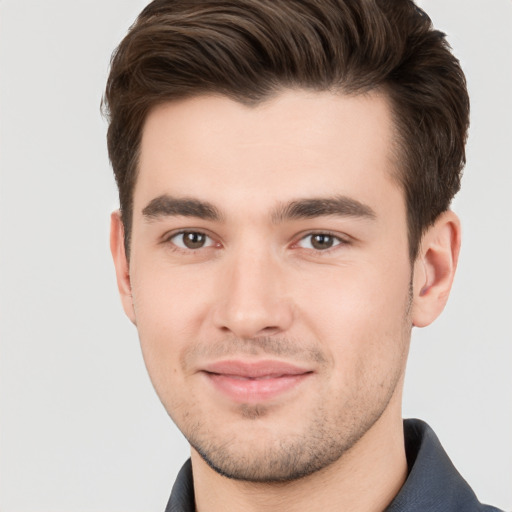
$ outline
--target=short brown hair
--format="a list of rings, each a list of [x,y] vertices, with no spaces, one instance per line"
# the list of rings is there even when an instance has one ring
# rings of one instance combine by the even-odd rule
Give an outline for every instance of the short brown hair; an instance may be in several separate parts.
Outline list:
[[[376,90],[384,91],[392,104],[400,166],[396,173],[406,196],[410,258],[414,260],[423,233],[449,205],[460,186],[461,173],[465,162],[465,145],[469,120],[469,102],[464,75],[442,32],[434,30],[429,17],[410,0],[155,0],[144,9],[113,55],[103,104],[110,123],[107,136],[109,154],[119,190],[121,214],[125,230],[125,246],[128,255],[133,211],[133,192],[136,180],[142,130],[149,110],[161,103],[207,93],[220,93],[246,104],[257,104],[284,88],[299,88],[355,94]]]

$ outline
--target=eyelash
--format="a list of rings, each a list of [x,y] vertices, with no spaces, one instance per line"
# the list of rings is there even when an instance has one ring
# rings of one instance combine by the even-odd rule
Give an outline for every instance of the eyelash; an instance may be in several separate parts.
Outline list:
[[[173,251],[178,251],[187,254],[191,254],[196,252],[202,249],[207,249],[221,245],[215,242],[213,238],[204,231],[200,230],[187,229],[172,233],[165,237],[162,242],[169,245]],[[213,243],[207,246],[196,248],[198,249],[180,247],[172,240],[180,236],[187,235],[187,234],[194,235],[198,235],[203,236],[212,241]]]
[[[165,237],[162,242],[169,245],[173,251],[181,252],[185,254],[192,254],[197,252],[202,249],[208,249],[222,246],[221,244],[215,241],[212,237],[202,230],[191,230],[183,230],[172,233]],[[346,246],[351,244],[350,240],[337,234],[327,231],[317,231],[313,232],[309,232],[300,236],[297,240],[290,245],[293,248],[301,249],[298,244],[307,239],[318,235],[332,238],[335,243],[333,246],[325,249],[306,248],[301,248],[308,251],[310,251],[318,255],[325,255],[330,253],[335,250],[340,246]],[[181,247],[171,240],[187,234],[204,236],[212,242],[210,245],[196,248],[197,249]]]
[[[338,234],[332,232],[326,231],[317,231],[313,232],[310,232],[300,237],[297,241],[292,244],[292,247],[297,247],[299,243],[307,239],[318,235],[332,238],[336,244],[323,250],[312,248],[303,248],[304,250],[313,252],[316,255],[321,255],[319,256],[327,255],[343,246],[348,246],[351,242],[347,237],[343,237]]]

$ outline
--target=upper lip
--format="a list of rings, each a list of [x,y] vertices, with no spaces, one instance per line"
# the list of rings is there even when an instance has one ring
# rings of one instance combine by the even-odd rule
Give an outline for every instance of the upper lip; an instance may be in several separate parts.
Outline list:
[[[303,368],[290,363],[276,360],[243,361],[239,360],[225,360],[214,362],[206,365],[201,369],[205,372],[215,374],[248,378],[276,377],[287,376],[300,375],[311,372],[312,370]]]

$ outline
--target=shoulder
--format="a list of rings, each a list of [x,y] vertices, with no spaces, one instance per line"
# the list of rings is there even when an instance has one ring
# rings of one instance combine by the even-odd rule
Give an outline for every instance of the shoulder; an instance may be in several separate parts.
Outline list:
[[[404,420],[404,439],[409,470],[408,478],[400,491],[385,512],[501,512],[498,508],[481,504],[472,489],[459,473],[444,450],[434,431],[424,422],[420,420]]]

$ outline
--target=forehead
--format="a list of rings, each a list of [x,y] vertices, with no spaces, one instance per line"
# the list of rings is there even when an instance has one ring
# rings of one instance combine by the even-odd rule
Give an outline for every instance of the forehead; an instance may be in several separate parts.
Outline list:
[[[149,200],[162,194],[198,197],[222,206],[251,204],[253,209],[299,197],[341,194],[374,203],[399,186],[392,177],[396,167],[393,148],[393,125],[389,106],[385,96],[376,93],[356,96],[299,90],[284,92],[256,106],[247,106],[223,96],[204,96],[158,105],[147,117],[142,136],[138,178],[134,196],[135,211],[141,211]]]

